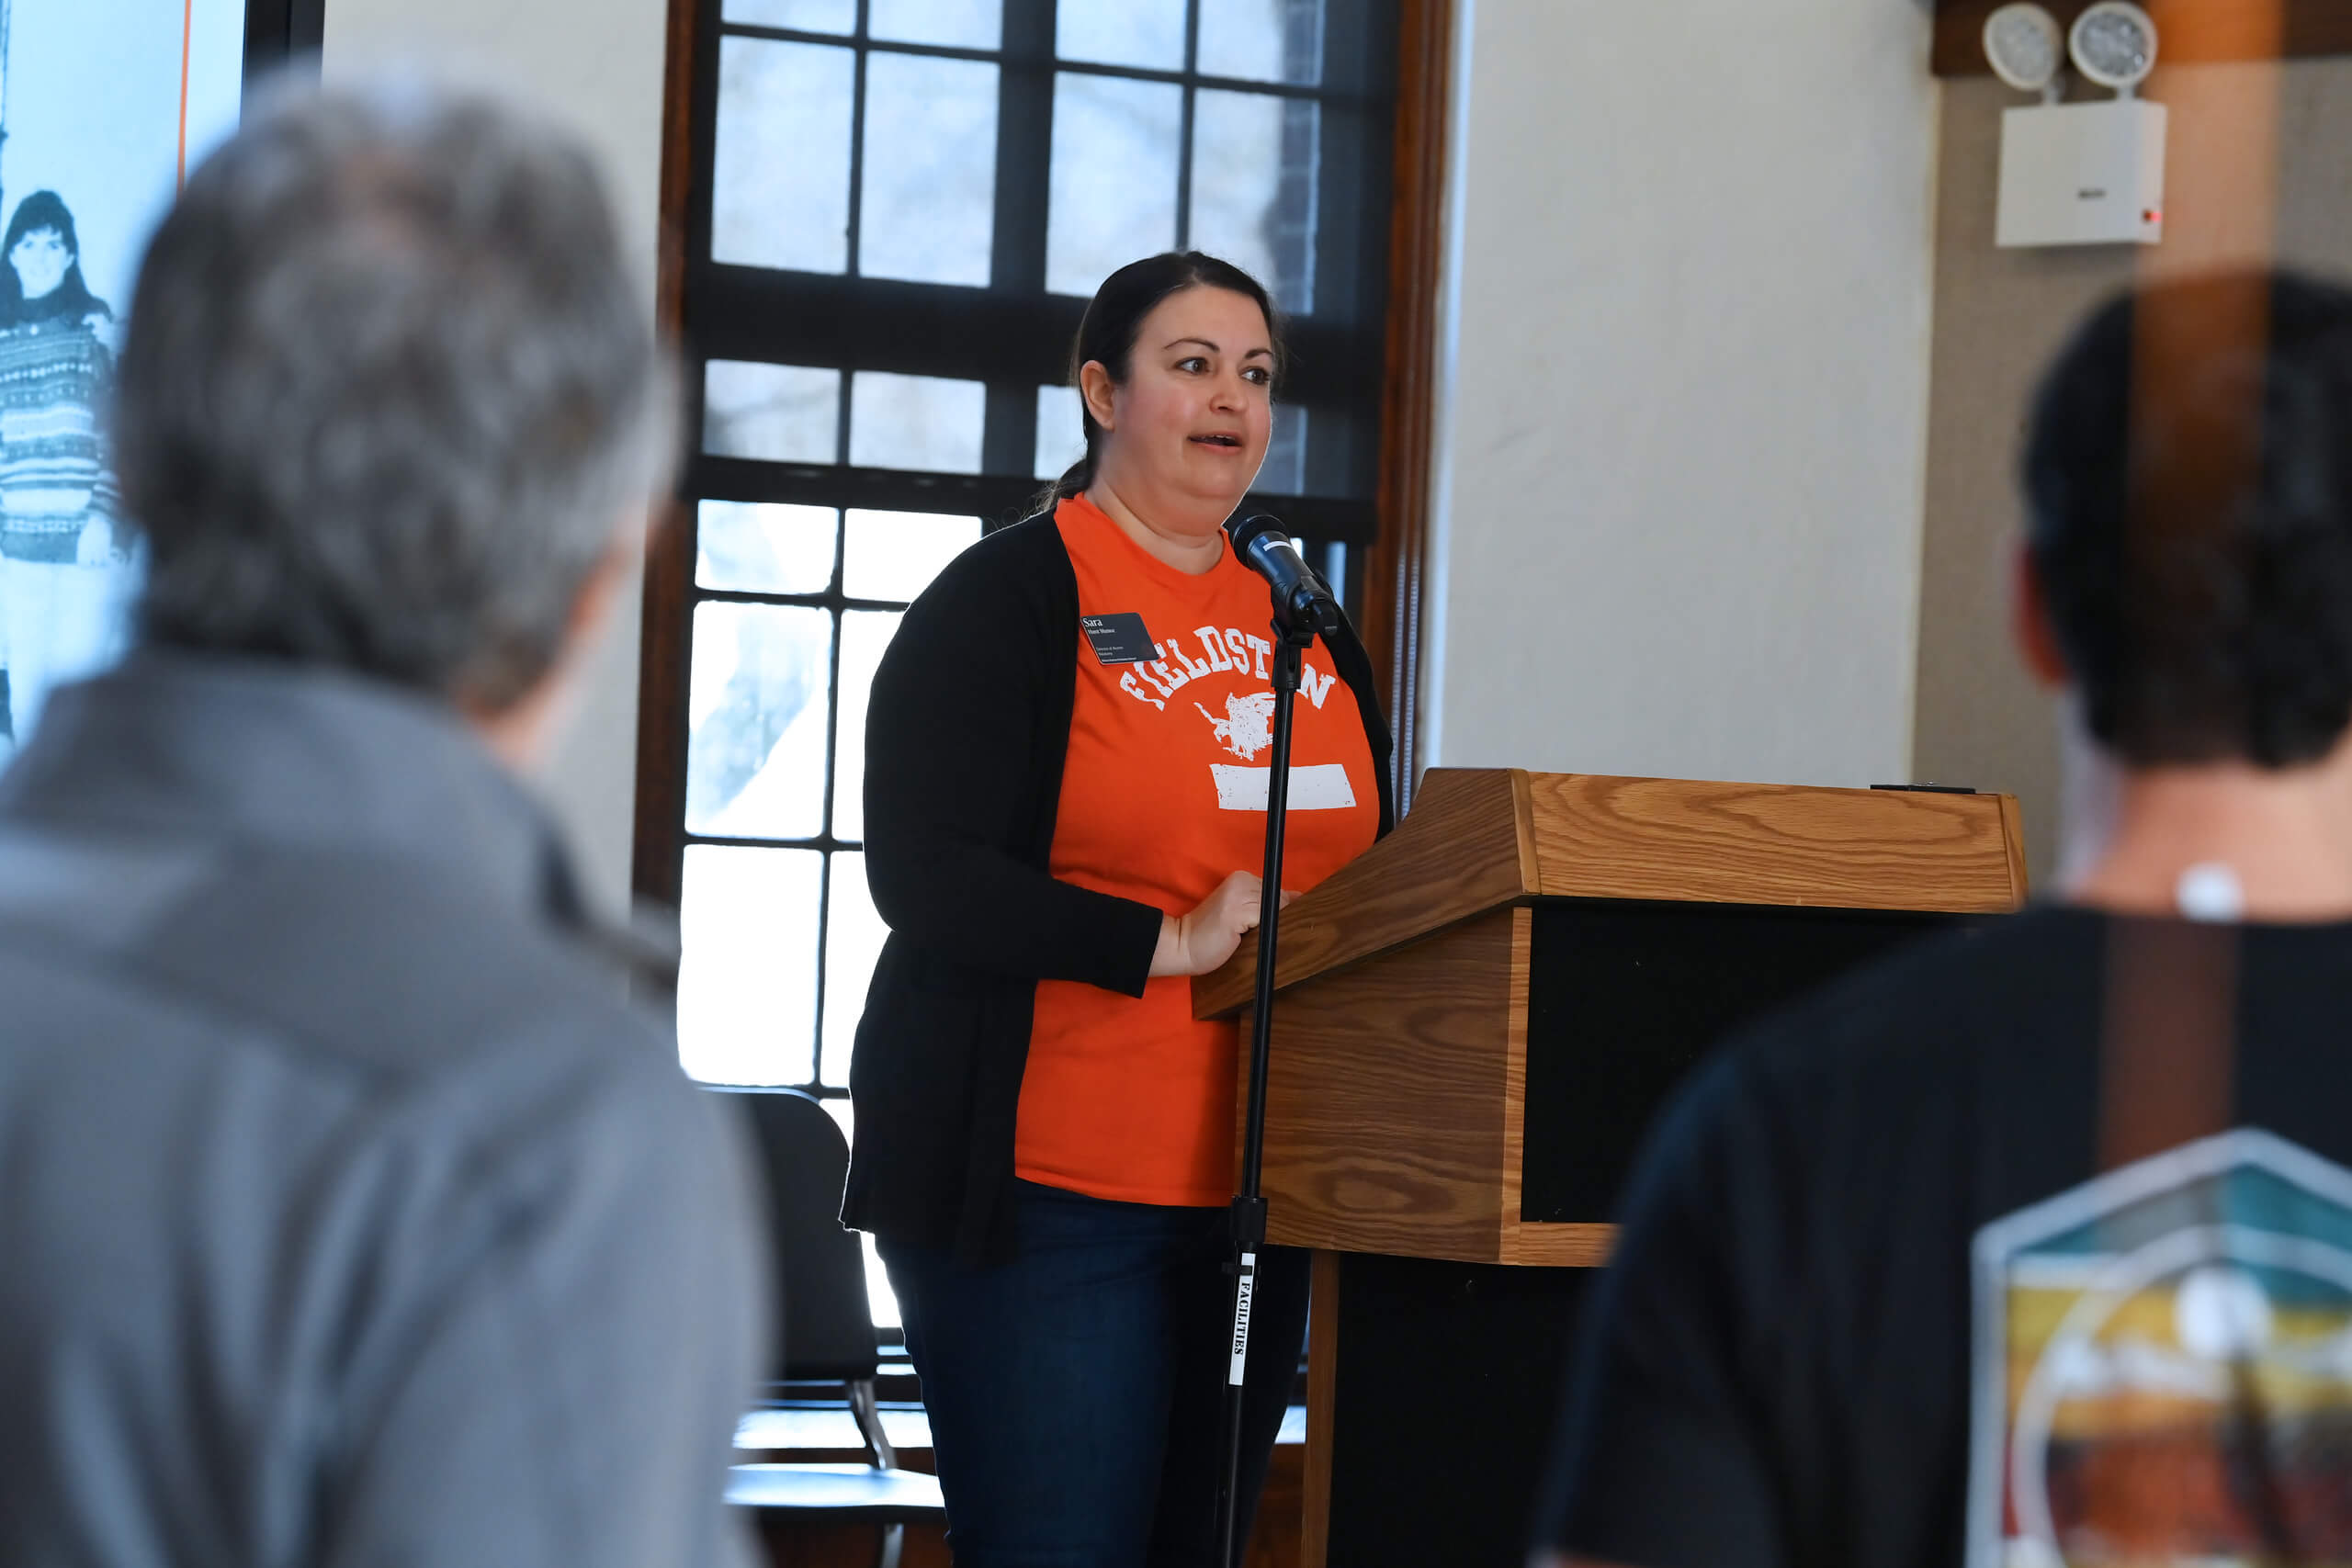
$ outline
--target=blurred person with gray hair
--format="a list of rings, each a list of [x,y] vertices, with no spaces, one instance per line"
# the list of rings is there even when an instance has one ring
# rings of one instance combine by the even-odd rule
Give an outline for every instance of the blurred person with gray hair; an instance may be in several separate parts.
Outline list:
[[[767,1343],[751,1168],[734,1128],[683,1077],[668,1031],[629,1009],[598,947],[550,819],[517,779],[543,757],[633,561],[671,439],[668,378],[592,165],[572,141],[484,100],[417,85],[278,94],[196,173],[149,246],[131,310],[112,432],[124,502],[152,552],[135,650],[117,671],[62,691],[0,785],[0,1553],[13,1568],[181,1563],[698,1564],[741,1560],[721,1497],[733,1432]]]

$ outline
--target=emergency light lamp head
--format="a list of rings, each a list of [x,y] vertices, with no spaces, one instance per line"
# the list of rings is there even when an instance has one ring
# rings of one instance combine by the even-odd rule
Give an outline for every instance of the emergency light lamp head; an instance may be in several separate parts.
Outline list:
[[[2007,85],[2020,91],[2052,93],[2064,61],[2064,35],[2055,18],[2039,4],[2016,3],[2002,6],[1988,17],[1984,30],[1984,48],[1994,73]]]
[[[2128,0],[2100,0],[2077,17],[2071,33],[2068,49],[2078,70],[2089,80],[2128,97],[2150,75],[2156,62],[2158,41],[2156,26],[2146,12]]]

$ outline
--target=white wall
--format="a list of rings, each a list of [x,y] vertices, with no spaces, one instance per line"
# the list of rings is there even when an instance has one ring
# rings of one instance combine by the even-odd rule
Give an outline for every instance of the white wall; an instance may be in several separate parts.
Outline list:
[[[1438,483],[1431,762],[1851,785],[1901,781],[1910,754],[1928,390],[1937,90],[1927,72],[1928,16],[1900,0],[1679,0],[1674,4],[1471,0],[1452,159],[1457,208],[1448,400]]]
[[[665,0],[326,0],[323,60],[328,74],[413,66],[450,69],[520,94],[573,124],[602,156],[628,249],[642,268],[649,312],[657,243],[666,17]],[[569,739],[549,771],[545,790],[568,826],[594,894],[616,908],[625,901],[629,878],[637,723],[638,592],[633,584],[587,682],[587,696]]]

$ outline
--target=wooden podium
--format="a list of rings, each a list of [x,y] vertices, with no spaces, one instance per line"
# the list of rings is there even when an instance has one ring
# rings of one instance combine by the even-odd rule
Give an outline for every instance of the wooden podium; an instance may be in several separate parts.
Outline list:
[[[1730,1030],[1928,930],[2018,908],[2027,888],[2015,798],[1940,791],[1836,789],[1432,769],[1396,831],[1286,910],[1281,929],[1265,1167],[1272,1242],[1315,1249],[1306,1486],[1306,1568],[1520,1567],[1581,1294],[1610,1250],[1618,1190],[1652,1113],[1689,1067]],[[1247,1039],[1255,953],[1247,942],[1232,963],[1193,985],[1198,1016],[1239,1016]]]

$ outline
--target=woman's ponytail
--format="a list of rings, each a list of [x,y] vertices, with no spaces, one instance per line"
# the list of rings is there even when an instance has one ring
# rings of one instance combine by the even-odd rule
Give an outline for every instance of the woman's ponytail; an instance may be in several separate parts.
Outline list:
[[[1032,513],[1051,513],[1061,502],[1080,496],[1093,483],[1096,468],[1096,437],[1090,430],[1087,451],[1057,479],[1048,484],[1034,500],[1031,506]]]

